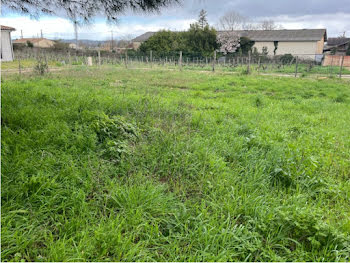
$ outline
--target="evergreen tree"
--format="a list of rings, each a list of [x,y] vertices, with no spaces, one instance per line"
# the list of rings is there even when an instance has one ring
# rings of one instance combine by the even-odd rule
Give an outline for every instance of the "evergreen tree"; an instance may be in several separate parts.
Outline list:
[[[200,12],[198,22],[199,27],[200,27],[203,31],[205,27],[208,26],[207,15],[207,13],[203,8]]]

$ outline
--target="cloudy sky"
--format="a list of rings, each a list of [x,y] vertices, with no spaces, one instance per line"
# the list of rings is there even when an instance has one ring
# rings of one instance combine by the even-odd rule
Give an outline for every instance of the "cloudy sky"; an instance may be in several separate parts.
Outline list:
[[[115,38],[130,38],[141,34],[148,31],[156,31],[161,29],[178,30],[184,30],[188,29],[190,24],[196,20],[199,12],[202,8],[207,11],[209,23],[214,26],[218,23],[218,19],[228,10],[233,10],[249,17],[253,21],[260,21],[266,19],[272,19],[286,29],[319,28],[327,28],[328,36],[338,36],[344,33],[350,38],[350,7],[349,0],[339,0],[335,2],[331,0],[182,0],[181,4],[164,9],[158,14],[147,14],[147,15],[128,13],[121,15],[117,25],[111,25],[107,23],[103,17],[97,17],[91,25],[83,27],[79,29],[79,39],[88,39],[103,40],[110,39],[112,30]],[[63,18],[50,16],[44,16],[37,20],[32,19],[29,17],[10,12],[5,8],[2,9],[1,24],[14,27],[18,30],[13,33],[13,38],[19,38],[22,29],[23,37],[31,37],[40,35],[40,30],[43,31],[44,37],[58,39],[69,39],[74,38],[74,32],[72,24],[67,20]]]

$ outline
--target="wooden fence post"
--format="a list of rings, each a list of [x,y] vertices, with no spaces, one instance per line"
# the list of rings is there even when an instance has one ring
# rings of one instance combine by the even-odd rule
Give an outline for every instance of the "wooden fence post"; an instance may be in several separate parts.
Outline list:
[[[216,50],[214,51],[213,62],[212,67],[212,71],[215,72],[215,68],[216,58]]]
[[[19,69],[19,73],[21,76],[21,63],[20,56],[18,56]]]
[[[330,77],[333,71],[333,61],[334,55],[332,55],[331,64],[329,71],[330,75]]]
[[[179,59],[179,67],[181,71],[182,69],[182,51],[180,51],[180,52],[179,56],[180,54]]]
[[[68,62],[70,66],[71,64],[71,57],[70,50],[68,50]]]
[[[341,61],[340,70],[339,74],[339,78],[343,77],[342,76],[342,72],[344,59],[344,55],[343,54]]]
[[[100,67],[101,65],[101,57],[100,50],[98,50],[98,63]]]
[[[151,49],[150,54],[150,64],[152,69],[152,65],[153,58],[152,54],[153,56],[152,51]]]
[[[128,53],[126,49],[125,58],[125,67],[128,68]]]
[[[47,72],[49,72],[49,65],[47,60],[46,51],[44,51],[44,60],[47,67]]]
[[[251,51],[248,51],[248,63],[247,70],[247,74],[250,74],[250,70],[251,56]]]
[[[296,56],[296,62],[295,73],[295,77],[297,77],[298,69],[298,56]]]

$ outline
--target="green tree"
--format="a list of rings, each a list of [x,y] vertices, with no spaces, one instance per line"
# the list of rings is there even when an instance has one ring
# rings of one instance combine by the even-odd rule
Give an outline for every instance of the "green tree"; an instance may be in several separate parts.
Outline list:
[[[218,48],[218,45],[216,40],[217,38],[217,34],[215,29],[211,27],[210,29],[208,25],[203,28],[202,30],[198,23],[196,23],[191,25],[189,31],[187,31],[187,38],[186,36],[187,41],[186,45],[191,52],[197,52],[201,53],[202,56],[210,56],[213,54],[214,50]]]
[[[218,45],[216,41],[216,33],[215,29],[211,28],[207,25],[202,30],[198,23],[196,23],[191,25],[189,30],[184,32],[180,32],[162,31],[158,32],[152,36],[146,41],[142,43],[139,49],[143,54],[151,50],[158,54],[156,55],[164,56],[172,52],[183,51],[184,55],[191,55],[211,56],[214,50],[218,48]]]
[[[184,50],[186,49],[184,42],[185,39],[184,32],[173,32],[164,30],[164,31],[157,32],[157,33],[152,36],[146,41],[142,43],[139,49],[141,52],[145,53],[151,50],[155,52],[160,55],[164,55],[170,52]]]
[[[240,48],[238,50],[239,54],[243,54],[244,55],[248,54],[249,51],[252,51],[252,47],[254,46],[255,42],[246,37],[241,37],[240,40]]]

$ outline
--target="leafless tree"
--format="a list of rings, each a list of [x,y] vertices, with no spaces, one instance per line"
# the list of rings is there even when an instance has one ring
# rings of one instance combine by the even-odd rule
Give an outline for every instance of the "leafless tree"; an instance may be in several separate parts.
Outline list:
[[[220,29],[230,31],[243,29],[243,25],[248,21],[247,17],[246,17],[242,15],[237,12],[233,11],[229,11],[223,15],[220,19],[219,21],[219,25]]]
[[[282,29],[282,26],[278,24],[277,24],[271,19],[267,19],[269,20],[263,20],[260,24],[260,29],[265,30],[273,30]]]
[[[248,20],[242,25],[242,29],[245,30],[255,30],[259,29],[259,27],[256,23],[252,22],[249,20]]]

